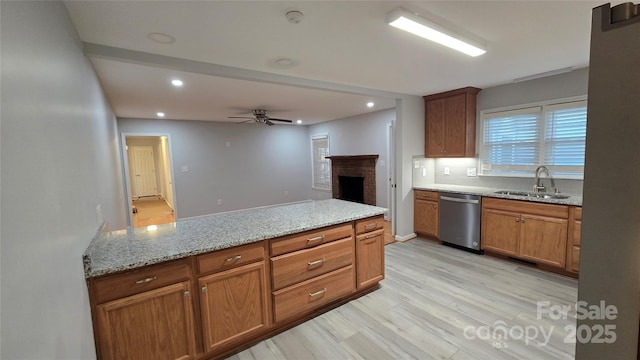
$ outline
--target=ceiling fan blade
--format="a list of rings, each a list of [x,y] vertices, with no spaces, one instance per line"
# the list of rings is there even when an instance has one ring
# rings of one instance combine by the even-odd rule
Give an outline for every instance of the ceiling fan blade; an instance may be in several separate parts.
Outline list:
[[[274,125],[275,124],[270,121],[271,120],[273,119],[265,119],[265,124],[269,126],[270,126]]]
[[[273,118],[269,117],[269,120],[273,121],[277,121],[290,123],[294,122],[291,120],[283,119]]]
[[[230,118],[245,119],[252,119],[252,120],[256,118],[252,117],[246,117],[230,116],[232,117],[227,117]]]

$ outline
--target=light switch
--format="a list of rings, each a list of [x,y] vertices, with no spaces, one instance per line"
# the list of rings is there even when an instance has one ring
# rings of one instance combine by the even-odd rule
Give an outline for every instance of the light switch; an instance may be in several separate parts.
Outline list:
[[[415,160],[414,163],[414,168],[418,169],[419,167],[419,161]]]
[[[450,168],[448,167],[444,167],[444,173],[445,175],[449,175],[450,173]]]
[[[467,176],[469,177],[473,177],[477,176],[477,172],[476,168],[467,168]]]
[[[183,165],[181,169],[182,172],[188,172],[189,170],[189,169],[188,165]]]
[[[422,168],[422,175],[424,178],[425,176],[426,178],[427,172],[426,168]]]
[[[386,164],[385,160],[380,160],[378,163],[380,167],[384,167]]]

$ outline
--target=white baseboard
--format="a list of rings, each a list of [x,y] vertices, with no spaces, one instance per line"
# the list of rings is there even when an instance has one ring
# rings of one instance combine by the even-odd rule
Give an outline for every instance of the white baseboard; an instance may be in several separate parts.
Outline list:
[[[404,242],[412,239],[417,237],[417,235],[416,233],[412,233],[404,236],[396,235],[395,236],[395,240],[400,242]]]

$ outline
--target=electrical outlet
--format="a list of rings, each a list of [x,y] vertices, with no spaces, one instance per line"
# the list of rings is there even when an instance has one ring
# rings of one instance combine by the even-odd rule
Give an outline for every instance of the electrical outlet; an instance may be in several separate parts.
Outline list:
[[[448,167],[444,167],[444,175],[449,175],[450,173],[450,168]]]
[[[419,161],[415,160],[414,163],[414,168],[418,169],[419,167]]]
[[[288,196],[289,194],[289,192],[288,191],[284,191],[284,196]]]
[[[217,201],[218,205],[222,205],[223,202],[222,199],[218,199]]]
[[[182,172],[186,172],[185,173],[189,171],[189,169],[188,165],[183,165],[181,169]]]
[[[425,177],[427,176],[427,172],[426,168],[422,168],[422,176]]]
[[[100,204],[98,204],[96,208],[96,215],[97,223],[100,225],[104,222],[103,215]]]
[[[467,168],[467,176],[469,177],[473,177],[477,176],[477,169],[475,168]]]
[[[226,147],[229,148],[231,147],[231,144],[228,140],[226,143]]]
[[[380,167],[384,167],[386,164],[385,160],[380,160],[378,163],[378,164]]]

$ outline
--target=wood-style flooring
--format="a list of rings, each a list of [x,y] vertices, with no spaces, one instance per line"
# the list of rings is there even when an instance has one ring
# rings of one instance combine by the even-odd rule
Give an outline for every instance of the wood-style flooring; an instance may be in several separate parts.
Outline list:
[[[175,217],[173,211],[169,206],[164,199],[155,196],[153,197],[144,198],[133,200],[132,205],[136,207],[138,211],[133,214],[134,226],[136,228],[175,222]]]
[[[471,359],[574,359],[574,345],[563,342],[568,333],[565,327],[575,326],[575,311],[564,320],[552,320],[546,315],[536,319],[537,301],[549,301],[550,305],[575,305],[577,298],[577,280],[487,256],[480,256],[421,239],[416,239],[408,242],[397,242],[386,246],[386,276],[379,289],[266,340],[230,357],[234,360],[255,359],[450,359],[454,360]],[[542,330],[551,337],[546,344]],[[522,331],[527,331],[532,339],[526,340]]]

